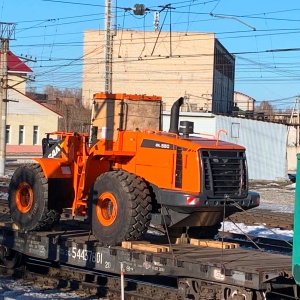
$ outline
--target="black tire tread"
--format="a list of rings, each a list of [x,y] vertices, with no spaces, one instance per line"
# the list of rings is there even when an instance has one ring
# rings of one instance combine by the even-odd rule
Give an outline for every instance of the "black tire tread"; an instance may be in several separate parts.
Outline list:
[[[130,201],[132,213],[132,217],[130,223],[131,230],[128,231],[125,237],[126,240],[136,240],[146,233],[151,220],[151,216],[149,212],[151,212],[151,201],[149,192],[146,184],[143,179],[133,174],[120,169],[109,173],[114,178],[118,179],[130,196]]]
[[[121,186],[128,196],[128,199],[127,199],[130,218],[129,226],[122,231],[118,233],[116,232],[114,236],[114,240],[109,243],[109,244],[105,241],[100,241],[102,244],[110,246],[119,244],[125,240],[136,240],[146,233],[151,219],[151,199],[149,190],[144,180],[136,175],[120,169],[101,174],[97,180],[101,180],[102,177],[107,176],[113,180],[117,180]]]
[[[26,169],[30,169],[36,176],[39,180],[42,186],[44,203],[43,210],[42,214],[39,220],[37,220],[36,225],[27,230],[33,230],[37,231],[48,230],[52,229],[54,225],[58,223],[60,219],[60,213],[54,209],[48,209],[48,180],[45,176],[40,165],[38,164],[27,164],[29,165],[24,165],[18,168],[22,168],[21,173]],[[15,187],[13,183],[14,175],[13,176],[9,186],[9,197],[8,197],[10,209],[11,209],[11,205],[14,200],[11,195]],[[19,221],[14,219],[14,215],[12,212],[12,218],[15,223],[22,229],[22,225]]]

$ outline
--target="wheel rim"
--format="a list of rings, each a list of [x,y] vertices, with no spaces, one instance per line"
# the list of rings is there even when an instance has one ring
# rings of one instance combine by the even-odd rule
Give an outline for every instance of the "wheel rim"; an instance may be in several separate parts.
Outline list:
[[[101,194],[97,201],[96,212],[97,217],[100,223],[105,226],[109,226],[115,222],[117,215],[117,209],[118,207],[116,198],[111,193],[107,192],[106,192],[102,194]]]
[[[20,212],[24,213],[28,212],[31,208],[33,203],[33,193],[32,189],[30,185],[24,182],[19,185],[17,190],[16,193],[16,206]]]

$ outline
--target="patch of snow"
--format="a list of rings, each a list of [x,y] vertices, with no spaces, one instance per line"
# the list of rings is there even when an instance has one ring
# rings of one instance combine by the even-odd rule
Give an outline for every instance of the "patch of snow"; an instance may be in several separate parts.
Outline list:
[[[292,183],[292,184],[285,186],[285,188],[293,190],[295,190],[296,186],[296,183]]]
[[[48,299],[72,299],[76,300],[89,299],[100,299],[98,298],[92,298],[94,297],[85,298],[78,296],[75,292],[71,291],[69,292],[65,292],[53,289],[43,290],[25,284],[17,281],[13,279],[2,278],[0,281],[0,300],[25,300]]]
[[[7,201],[8,197],[8,193],[0,192],[0,199],[6,199]]]
[[[250,236],[256,236],[275,239],[287,241],[292,241],[293,235],[293,230],[281,230],[277,228],[270,229],[261,224],[253,226],[248,226],[242,223],[237,223],[235,224],[232,222],[225,221],[227,222],[222,223],[221,229],[222,231],[224,227],[224,231],[241,234],[245,233]]]

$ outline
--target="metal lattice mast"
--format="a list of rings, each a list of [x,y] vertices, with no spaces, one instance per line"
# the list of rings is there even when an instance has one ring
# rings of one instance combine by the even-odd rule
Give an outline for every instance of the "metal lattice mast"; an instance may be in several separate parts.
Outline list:
[[[112,93],[112,69],[113,47],[113,40],[114,32],[112,29],[112,0],[106,0],[106,10],[105,15],[106,19],[105,24],[105,92],[108,93]]]
[[[0,22],[0,28],[1,50],[1,59],[0,78],[1,82],[0,83],[0,111],[1,115],[0,138],[0,174],[1,176],[5,175],[6,148],[6,131],[7,109],[7,105],[8,99],[7,95],[8,85],[8,76],[7,57],[9,49],[9,41],[14,34],[15,30],[16,24],[12,23],[6,23]]]

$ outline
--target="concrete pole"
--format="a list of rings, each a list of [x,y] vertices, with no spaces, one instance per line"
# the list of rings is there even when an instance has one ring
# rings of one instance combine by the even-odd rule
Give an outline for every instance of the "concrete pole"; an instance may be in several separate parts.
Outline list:
[[[8,96],[7,98],[8,82],[8,77],[7,58],[9,47],[9,41],[14,34],[16,25],[15,23],[10,23],[0,22],[0,28],[1,50],[1,54],[0,77],[0,112],[1,116],[0,127],[0,176],[6,175],[5,174],[6,148],[6,128],[7,110]]]
[[[8,85],[7,68],[7,57],[9,46],[9,40],[7,39],[3,39],[2,41],[1,54],[1,63],[0,76],[1,80],[0,87],[0,111],[1,115],[0,130],[0,176],[6,175],[5,174],[6,149],[6,130],[7,108],[7,89]]]

